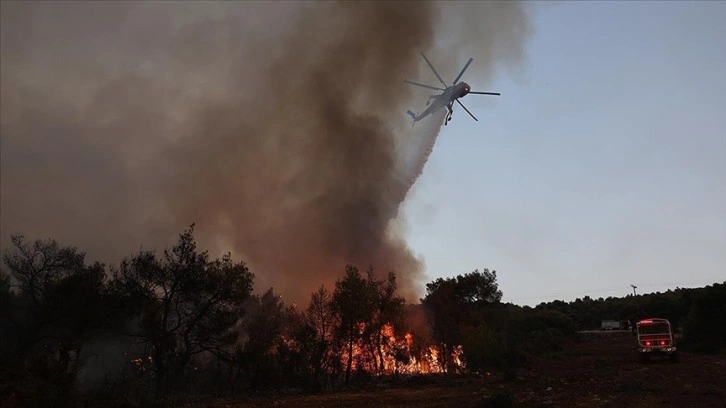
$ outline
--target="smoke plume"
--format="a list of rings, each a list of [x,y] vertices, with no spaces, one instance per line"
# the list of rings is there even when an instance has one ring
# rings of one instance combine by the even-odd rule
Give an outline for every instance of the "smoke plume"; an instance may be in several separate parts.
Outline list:
[[[291,300],[303,301],[322,283],[329,285],[340,276],[346,263],[398,273],[404,293],[412,299],[418,294],[423,264],[406,245],[400,230],[398,209],[423,168],[436,140],[443,115],[431,118],[410,130],[405,109],[422,105],[421,93],[402,83],[405,78],[436,83],[418,53],[425,50],[449,82],[470,55],[476,60],[464,77],[478,87],[487,85],[497,67],[516,67],[529,31],[526,11],[520,3],[506,2],[452,4],[396,2],[275,2],[263,3],[81,2],[77,3],[3,2],[1,31],[0,206],[0,244],[5,250],[11,234],[21,233],[31,238],[51,237],[89,252],[91,258],[113,263],[139,249],[162,249],[193,221],[202,247],[232,252],[235,258],[247,261],[255,273],[258,290],[271,286]]]

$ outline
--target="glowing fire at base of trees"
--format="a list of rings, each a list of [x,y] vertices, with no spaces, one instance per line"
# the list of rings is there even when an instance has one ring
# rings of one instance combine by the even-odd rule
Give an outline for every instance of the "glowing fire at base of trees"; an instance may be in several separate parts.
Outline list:
[[[440,347],[436,345],[415,344],[413,334],[409,333],[399,337],[396,336],[394,328],[391,324],[384,324],[380,332],[381,343],[378,347],[371,348],[369,344],[375,344],[375,337],[369,340],[365,338],[353,345],[353,369],[359,371],[364,371],[380,375],[411,374],[426,374],[452,372],[461,372],[466,368],[463,358],[463,349],[460,345],[454,347],[448,358],[443,358],[444,354],[440,349],[445,347]],[[346,364],[348,355],[344,353],[341,357],[341,363]],[[365,325],[361,325],[359,333],[363,336],[366,331]]]
[[[147,250],[125,260],[108,276],[102,264],[86,265],[83,254],[72,248],[62,248],[53,241],[24,242],[22,237],[12,237],[16,250],[3,258],[20,286],[18,293],[11,292],[10,280],[0,275],[0,287],[18,319],[26,317],[23,306],[40,302],[33,313],[52,313],[49,318],[62,323],[46,330],[81,327],[86,331],[64,339],[40,340],[32,352],[48,362],[48,371],[71,372],[77,369],[83,339],[95,333],[118,333],[125,364],[113,370],[114,381],[161,394],[178,392],[191,385],[224,391],[238,386],[253,390],[286,387],[296,387],[312,390],[333,389],[371,375],[450,373],[482,368],[481,345],[492,339],[486,326],[470,328],[470,316],[481,316],[478,309],[499,301],[501,294],[496,288],[495,274],[487,271],[431,282],[420,305],[408,305],[396,292],[396,277],[392,271],[384,280],[369,269],[365,275],[349,264],[331,292],[323,287],[312,295],[307,307],[287,306],[271,288],[262,295],[252,294],[253,275],[243,262],[234,262],[229,254],[212,260],[206,252],[198,253],[191,226],[171,249],[159,256]],[[84,300],[66,306],[60,293]],[[26,338],[22,332],[16,332],[15,342]],[[32,285],[39,281],[46,282],[41,289]],[[462,344],[468,349],[465,364]]]

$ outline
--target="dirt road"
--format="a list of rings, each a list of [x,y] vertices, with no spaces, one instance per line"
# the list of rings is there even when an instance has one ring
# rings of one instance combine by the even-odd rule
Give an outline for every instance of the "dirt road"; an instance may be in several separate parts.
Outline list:
[[[714,407],[722,408],[726,406],[726,355],[706,356],[681,353],[681,362],[674,364],[665,359],[653,360],[647,364],[640,363],[632,347],[633,338],[628,332],[582,333],[582,339],[566,350],[547,358],[540,359],[508,381],[497,375],[450,379],[421,379],[394,386],[390,384],[362,391],[334,393],[315,396],[297,396],[254,398],[242,400],[218,400],[187,406],[197,408],[289,407],[453,407],[457,408],[472,407],[632,407],[636,408],[657,407]],[[508,405],[502,401],[497,405],[490,399],[503,397],[508,394],[512,398],[514,405]]]

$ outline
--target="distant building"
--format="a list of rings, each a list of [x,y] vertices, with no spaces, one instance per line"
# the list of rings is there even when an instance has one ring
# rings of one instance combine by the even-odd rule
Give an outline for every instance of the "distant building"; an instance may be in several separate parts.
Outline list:
[[[602,320],[601,326],[601,330],[620,330],[622,327],[621,322],[617,320]]]

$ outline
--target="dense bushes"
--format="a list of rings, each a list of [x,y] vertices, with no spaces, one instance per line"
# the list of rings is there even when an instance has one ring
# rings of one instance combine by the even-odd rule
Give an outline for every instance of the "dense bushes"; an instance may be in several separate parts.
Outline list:
[[[421,302],[429,311],[433,324],[435,340],[445,348],[461,344],[464,358],[468,371],[497,370],[510,370],[519,366],[533,356],[538,356],[558,349],[575,334],[574,324],[568,316],[555,310],[534,310],[528,307],[523,308],[515,305],[499,303],[502,295],[496,280],[496,272],[486,269],[446,279],[439,279],[427,285],[427,295]]]
[[[594,299],[587,297],[570,302],[554,301],[538,305],[535,310],[546,311],[556,311],[571,318],[578,330],[587,330],[598,329],[602,320],[610,319],[636,321],[641,318],[652,317],[666,318],[671,322],[676,332],[683,335],[682,347],[695,352],[714,353],[726,348],[726,282],[711,285],[701,288],[680,288],[662,293],[656,293],[618,298]]]
[[[682,304],[688,307],[688,313],[682,321],[684,336],[682,345],[695,352],[714,353],[726,349],[726,284],[716,284],[705,288],[693,289],[685,294]]]

